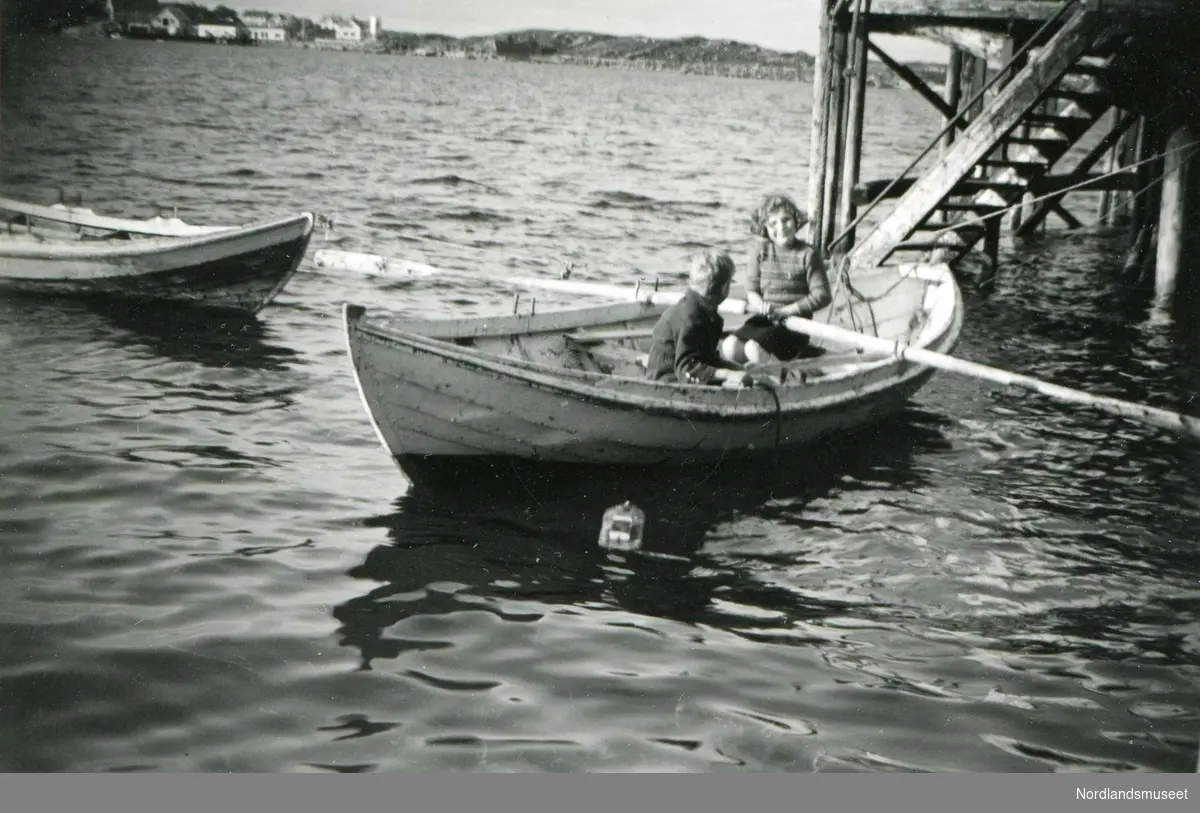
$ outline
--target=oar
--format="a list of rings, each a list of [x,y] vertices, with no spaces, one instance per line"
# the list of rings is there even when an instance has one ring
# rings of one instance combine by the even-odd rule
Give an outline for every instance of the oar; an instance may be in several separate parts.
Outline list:
[[[939,369],[1008,386],[1030,390],[1051,398],[1084,406],[1195,438],[1200,440],[1200,419],[1111,397],[1094,395],[1038,379],[889,340],[870,336],[843,328],[799,317],[789,317],[783,323],[791,330],[858,349],[878,352]]]
[[[480,276],[438,268],[423,263],[375,254],[331,249],[320,249],[314,255],[315,266],[399,278],[424,278],[437,277],[468,280],[476,284],[484,280]],[[513,286],[623,300],[646,301],[656,304],[670,305],[682,297],[682,292],[657,292],[651,284],[620,285],[547,277],[506,277],[492,281]],[[724,308],[732,312],[743,313],[737,308]]]

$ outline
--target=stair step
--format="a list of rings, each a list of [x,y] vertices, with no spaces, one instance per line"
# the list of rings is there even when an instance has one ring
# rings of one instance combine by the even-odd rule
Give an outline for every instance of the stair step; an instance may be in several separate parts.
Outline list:
[[[1024,117],[1020,122],[1034,127],[1051,127],[1063,130],[1078,128],[1089,128],[1093,123],[1093,119],[1084,117],[1032,114]]]
[[[950,212],[979,212],[986,213],[998,211],[1004,207],[991,204],[972,202],[961,203],[951,202],[942,202],[937,207],[938,210]]]
[[[1080,61],[1070,67],[1065,75],[1080,75],[1092,77],[1097,77],[1106,75],[1110,70],[1111,66],[1106,62],[1089,63]]]
[[[925,251],[944,250],[962,252],[969,250],[972,246],[961,244],[954,244],[925,241],[905,241],[896,245],[895,250],[912,251]]]
[[[1091,92],[1060,88],[1053,88],[1045,94],[1047,98],[1065,99],[1076,103],[1083,107],[1090,109],[1107,109],[1111,104],[1111,98],[1107,92]]]
[[[982,238],[986,233],[987,229],[985,225],[972,223],[959,225],[950,231],[945,232],[943,236],[957,235],[965,242],[974,242]],[[914,232],[925,231],[939,231],[947,229],[956,223],[940,223],[927,221],[915,227]]]
[[[1081,59],[1090,59],[1095,60],[1099,59],[1108,60],[1114,53],[1125,45],[1128,39],[1128,34],[1121,31],[1113,31],[1104,34],[1095,40],[1083,55]]]
[[[958,183],[951,191],[951,195],[973,194],[981,191],[990,190],[1002,192],[1006,190],[1018,191],[1026,188],[1025,184],[1004,181],[1000,181],[978,178],[967,178]]]
[[[1024,136],[1008,136],[1001,142],[1013,145],[1022,145],[1031,146],[1037,149],[1052,150],[1059,150],[1071,147],[1071,140],[1064,138],[1051,138]]]
[[[1020,173],[1037,174],[1045,171],[1049,167],[1048,163],[1042,162],[1020,161],[1005,159],[985,159],[979,162],[979,166],[1004,169],[1012,169]]]

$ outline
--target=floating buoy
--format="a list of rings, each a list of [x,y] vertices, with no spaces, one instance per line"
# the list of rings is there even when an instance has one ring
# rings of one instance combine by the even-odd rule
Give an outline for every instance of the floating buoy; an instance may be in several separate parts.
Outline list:
[[[600,547],[611,550],[630,551],[641,547],[645,521],[645,512],[627,500],[621,504],[610,508],[604,513],[599,539]]]

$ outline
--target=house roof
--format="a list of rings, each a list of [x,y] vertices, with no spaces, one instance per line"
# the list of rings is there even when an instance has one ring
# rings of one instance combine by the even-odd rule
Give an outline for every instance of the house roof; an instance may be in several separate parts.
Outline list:
[[[172,6],[161,8],[158,14],[170,12],[180,23],[187,24],[190,20],[189,16],[180,8]]]
[[[322,22],[328,22],[335,26],[342,28],[359,28],[360,30],[364,28],[364,24],[352,18],[348,18],[340,15],[331,15],[323,18]]]

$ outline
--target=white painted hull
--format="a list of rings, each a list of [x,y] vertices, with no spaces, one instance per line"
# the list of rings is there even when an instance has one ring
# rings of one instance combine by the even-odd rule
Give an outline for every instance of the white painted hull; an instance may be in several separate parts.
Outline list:
[[[802,446],[829,434],[866,425],[894,412],[929,379],[932,369],[889,357],[838,365],[836,355],[797,365],[794,370],[823,368],[822,376],[779,387],[776,394],[761,388],[733,389],[648,381],[631,368],[626,376],[586,370],[566,370],[552,360],[572,355],[555,345],[564,330],[651,327],[665,306],[634,302],[523,317],[474,318],[441,322],[407,322],[368,319],[362,307],[346,306],[345,325],[349,349],[362,400],[383,445],[411,477],[426,462],[513,459],[543,463],[606,465],[684,465],[731,459]],[[908,313],[895,309],[887,324],[902,326],[919,310],[924,321],[918,336],[896,336],[938,353],[952,350],[961,328],[963,302],[948,270],[931,282],[904,280],[904,295],[916,304]],[[633,353],[645,349],[645,338],[631,341]]]
[[[0,235],[0,289],[22,293],[73,296],[100,296],[149,301],[168,301],[255,313],[278,293],[298,268],[312,234],[314,218],[309,212],[271,222],[163,236],[140,237],[128,240],[92,240],[40,238],[21,232]]]

